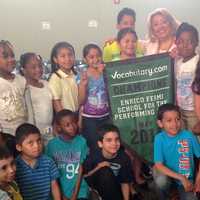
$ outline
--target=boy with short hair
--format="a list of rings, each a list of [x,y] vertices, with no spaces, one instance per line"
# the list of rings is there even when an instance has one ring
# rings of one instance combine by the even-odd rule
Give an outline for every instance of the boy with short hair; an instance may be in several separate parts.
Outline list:
[[[0,199],[3,200],[22,200],[17,184],[14,181],[16,171],[16,167],[13,156],[9,150],[4,146],[5,147],[0,146]]]
[[[104,124],[98,131],[99,138],[98,141],[98,146],[100,149],[95,152],[92,152],[88,157],[84,164],[85,175],[87,181],[91,187],[96,189],[102,198],[104,200],[112,200],[110,199],[119,200],[129,200],[130,196],[130,183],[133,181],[131,167],[131,163],[129,158],[127,154],[120,148],[121,144],[120,135],[119,129],[115,126],[111,124]]]
[[[182,121],[183,121],[182,126],[186,129],[192,130],[195,125],[199,122],[200,116],[200,101],[199,95],[196,95],[196,87],[192,88],[192,83],[196,75],[196,71],[197,67],[200,57],[196,52],[199,42],[199,34],[197,28],[187,23],[182,23],[178,28],[176,34],[176,44],[179,56],[179,58],[175,64],[176,84],[176,97],[177,103],[181,109]]]
[[[80,135],[78,135],[78,129],[77,120],[74,113],[71,110],[63,109],[56,114],[55,120],[57,127],[58,132],[58,136],[50,140],[46,148],[46,153],[55,160],[61,175],[59,179],[63,197],[64,200],[69,200],[67,199],[74,200],[82,200],[87,199],[88,195],[88,186],[84,179],[82,179],[82,164],[85,159],[88,152],[88,148],[85,139]]]
[[[60,190],[57,181],[58,176],[59,178],[59,173],[57,168],[53,160],[46,156],[42,154],[42,146],[41,135],[39,129],[35,126],[31,124],[25,123],[17,127],[16,134],[16,147],[20,154],[16,159],[17,172],[16,176],[16,180],[19,185],[20,189],[22,195],[25,200],[49,200],[52,194],[54,200],[61,200]]]
[[[129,8],[124,8],[118,13],[117,20],[117,25],[116,27],[118,30],[119,31],[125,28],[132,28],[133,30],[135,29],[136,15],[135,11],[133,9]],[[106,42],[105,45],[103,49],[103,61],[105,62],[109,62],[115,60],[115,58],[120,56],[120,48],[116,39],[116,38]],[[136,52],[136,57],[143,55],[143,52],[141,44],[138,42],[137,41]]]
[[[154,176],[155,182],[159,190],[160,199],[164,200],[169,198],[169,189],[173,187],[177,188],[180,195],[181,200],[195,200],[197,199],[193,192],[200,192],[200,174],[199,170],[195,177],[194,170],[194,155],[198,158],[200,157],[200,146],[196,137],[190,132],[186,130],[181,130],[181,114],[178,106],[171,104],[164,104],[159,107],[157,117],[157,125],[163,130],[155,136],[154,147],[154,160],[155,164],[154,169]]]

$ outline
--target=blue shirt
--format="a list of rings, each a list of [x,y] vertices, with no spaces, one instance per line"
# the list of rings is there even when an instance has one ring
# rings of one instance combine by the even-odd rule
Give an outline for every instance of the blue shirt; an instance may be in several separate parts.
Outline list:
[[[76,184],[80,164],[82,164],[86,157],[88,152],[88,148],[85,140],[82,136],[78,135],[71,140],[69,141],[64,140],[59,136],[56,137],[49,141],[48,146],[47,144],[46,151],[47,155],[48,155],[54,159],[58,167],[60,174],[60,183],[62,192],[67,198],[71,197]],[[88,195],[88,186],[84,179],[82,179],[80,190],[78,196],[78,198],[86,198]]]
[[[45,155],[41,155],[38,159],[36,164],[34,168],[31,167],[27,164],[25,162],[21,157],[20,154],[16,159],[17,172],[16,175],[16,180],[20,189],[21,194],[24,200],[37,200],[35,199],[41,200],[47,200],[51,199],[51,182],[59,177],[59,173],[57,168],[53,160]]]
[[[185,130],[181,130],[177,135],[173,136],[169,135],[164,131],[161,132],[155,136],[154,145],[154,162],[157,163],[161,163],[173,171],[180,174],[185,175],[188,179],[193,180],[194,180],[194,154],[198,159],[200,156],[200,146],[198,141],[196,137],[190,132]]]

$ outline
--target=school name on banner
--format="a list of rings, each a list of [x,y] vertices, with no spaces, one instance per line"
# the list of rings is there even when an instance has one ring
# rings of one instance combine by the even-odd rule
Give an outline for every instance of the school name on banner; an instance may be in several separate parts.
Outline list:
[[[158,130],[156,123],[156,116],[158,107],[163,104],[169,102],[173,102],[174,98],[174,93],[173,62],[168,54],[162,54],[158,55],[148,56],[132,60],[112,62],[106,64],[104,75],[107,86],[108,93],[113,122],[120,128],[122,140],[133,148],[141,155],[150,161],[152,158],[153,148],[152,150],[154,136]]]

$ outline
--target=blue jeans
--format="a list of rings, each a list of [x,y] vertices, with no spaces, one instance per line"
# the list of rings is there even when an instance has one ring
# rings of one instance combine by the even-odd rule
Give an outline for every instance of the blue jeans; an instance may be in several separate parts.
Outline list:
[[[177,189],[181,200],[198,200],[198,199],[193,192],[187,192],[185,191],[183,186],[178,184],[175,180],[175,179],[169,177],[161,173],[154,169],[153,173],[153,177],[155,182],[157,191],[158,191],[159,199],[165,200],[169,199],[170,189],[174,189],[175,188]]]

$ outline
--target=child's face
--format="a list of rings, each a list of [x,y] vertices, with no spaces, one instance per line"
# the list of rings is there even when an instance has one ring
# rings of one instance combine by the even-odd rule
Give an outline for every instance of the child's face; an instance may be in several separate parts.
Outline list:
[[[181,128],[181,121],[179,113],[175,111],[166,111],[163,115],[163,116],[162,120],[158,120],[157,122],[159,127],[163,129],[170,135],[174,136],[178,133]]]
[[[67,71],[67,72],[71,70],[71,69],[74,64],[75,57],[73,53],[70,49],[64,48],[60,48],[62,49],[59,49],[56,57],[54,57],[54,61],[58,66],[61,70],[66,71]]]
[[[177,37],[176,43],[179,55],[182,57],[186,59],[191,57],[191,56],[195,55],[195,51],[197,44],[197,42],[193,36],[191,32],[182,32],[178,38]]]
[[[159,14],[155,15],[154,15],[151,20],[151,25],[152,31],[156,38],[160,41],[164,40],[170,37],[171,37],[172,33],[172,28],[170,24],[165,18],[165,17]]]
[[[119,24],[117,24],[117,29],[120,30],[124,29],[125,28],[130,28],[134,29],[135,27],[135,21],[133,17],[129,15],[124,15],[121,20]]]
[[[2,186],[6,186],[6,185],[14,180],[16,171],[16,166],[14,160],[14,159],[11,155],[11,157],[0,160],[0,185]]]
[[[94,67],[102,62],[102,57],[99,51],[97,50],[99,49],[91,48],[88,53],[86,57],[85,56],[85,61],[88,65],[90,67]]]
[[[31,57],[29,61],[26,64],[24,68],[24,74],[27,79],[31,80],[35,80],[37,81],[41,79],[43,72],[42,63],[40,59],[38,58],[36,57],[38,56],[34,56],[32,57]]]
[[[115,156],[118,151],[120,147],[120,141],[119,134],[116,132],[107,132],[104,136],[102,141],[98,141],[98,145],[102,150],[102,152],[104,156],[109,158],[110,157]]]
[[[23,156],[28,158],[31,159],[35,159],[41,154],[42,150],[42,145],[41,136],[38,134],[31,134],[27,136],[22,143],[23,144],[17,144],[17,150],[21,152]]]
[[[0,71],[6,74],[8,74],[12,72],[15,67],[15,57],[13,52],[12,49],[6,46],[3,48],[4,47],[0,47]]]
[[[77,122],[73,116],[64,116],[60,121],[59,125],[58,123],[58,128],[59,134],[60,132],[63,136],[64,135],[65,138],[70,140],[71,139],[75,137],[78,129]]]
[[[121,54],[126,56],[127,57],[131,58],[135,56],[135,51],[136,47],[137,39],[132,33],[127,33],[119,42]]]

